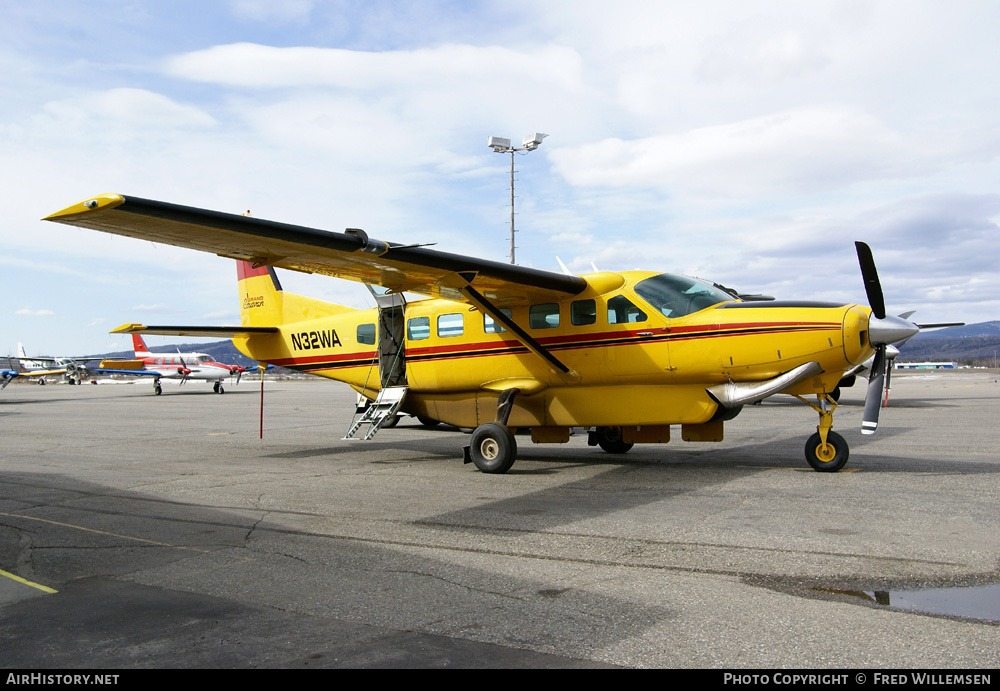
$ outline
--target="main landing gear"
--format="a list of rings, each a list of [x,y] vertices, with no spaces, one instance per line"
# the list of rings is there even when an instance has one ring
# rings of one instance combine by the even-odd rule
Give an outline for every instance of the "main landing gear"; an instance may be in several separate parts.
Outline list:
[[[496,421],[482,424],[474,430],[470,445],[464,449],[466,463],[471,462],[483,473],[500,474],[507,472],[516,459],[517,447],[514,435],[507,426],[514,399],[520,389],[513,388],[502,392],[497,403]]]
[[[224,389],[220,380],[214,383],[213,390],[216,393],[220,394],[224,394]]]

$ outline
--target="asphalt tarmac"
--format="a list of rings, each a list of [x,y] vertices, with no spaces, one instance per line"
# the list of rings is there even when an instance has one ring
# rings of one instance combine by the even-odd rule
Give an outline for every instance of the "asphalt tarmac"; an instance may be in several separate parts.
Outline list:
[[[851,444],[851,460],[840,474],[816,473],[806,465],[802,449],[818,417],[803,403],[782,396],[742,410],[720,443],[684,443],[637,446],[623,457],[603,453],[579,434],[563,445],[534,445],[519,435],[519,459],[507,475],[485,475],[461,461],[468,434],[452,428],[425,429],[409,417],[369,441],[341,441],[353,413],[354,395],[343,385],[319,380],[266,382],[263,440],[258,438],[260,385],[247,380],[217,396],[205,385],[168,386],[156,397],[147,383],[71,386],[12,383],[0,396],[0,663],[3,669],[292,668],[803,668],[964,669],[997,667],[1000,655],[996,586],[1000,581],[1000,384],[995,370],[897,374],[876,436],[860,435],[864,383],[845,391],[833,425]],[[912,591],[941,594],[936,604],[905,606]],[[963,610],[948,603],[954,594],[973,602]]]

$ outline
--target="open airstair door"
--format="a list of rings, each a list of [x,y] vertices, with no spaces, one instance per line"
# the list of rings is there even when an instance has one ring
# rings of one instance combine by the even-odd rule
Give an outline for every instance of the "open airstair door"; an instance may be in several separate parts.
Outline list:
[[[401,294],[388,292],[382,286],[368,286],[378,305],[378,336],[379,368],[381,388],[390,387],[406,386],[404,337],[405,331],[405,297]]]

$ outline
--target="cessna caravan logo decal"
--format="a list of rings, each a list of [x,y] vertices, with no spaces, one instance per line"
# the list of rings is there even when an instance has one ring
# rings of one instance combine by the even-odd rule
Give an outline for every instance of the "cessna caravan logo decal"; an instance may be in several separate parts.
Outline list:
[[[264,303],[264,295],[257,296],[253,296],[247,295],[244,299],[242,305],[243,309],[248,309],[252,308],[263,307]]]

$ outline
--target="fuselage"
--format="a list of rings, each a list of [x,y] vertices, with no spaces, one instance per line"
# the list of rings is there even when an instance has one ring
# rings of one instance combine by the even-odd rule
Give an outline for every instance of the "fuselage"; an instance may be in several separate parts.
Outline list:
[[[708,385],[769,380],[807,362],[818,362],[821,372],[784,392],[802,395],[833,391],[844,371],[872,355],[866,337],[869,309],[855,305],[823,303],[741,302],[710,284],[671,274],[627,272],[585,275],[589,287],[581,293],[552,302],[510,307],[505,313],[568,369],[560,372],[481,311],[465,303],[434,299],[418,300],[392,311],[371,309],[281,325],[279,333],[233,340],[250,358],[342,381],[371,398],[386,381],[387,359],[402,360],[394,377],[409,388],[407,411],[462,426],[474,426],[496,415],[492,405],[500,391],[516,387],[521,393],[511,426],[657,425],[707,422],[720,406],[705,390]],[[400,350],[388,343],[394,333],[403,346]]]

